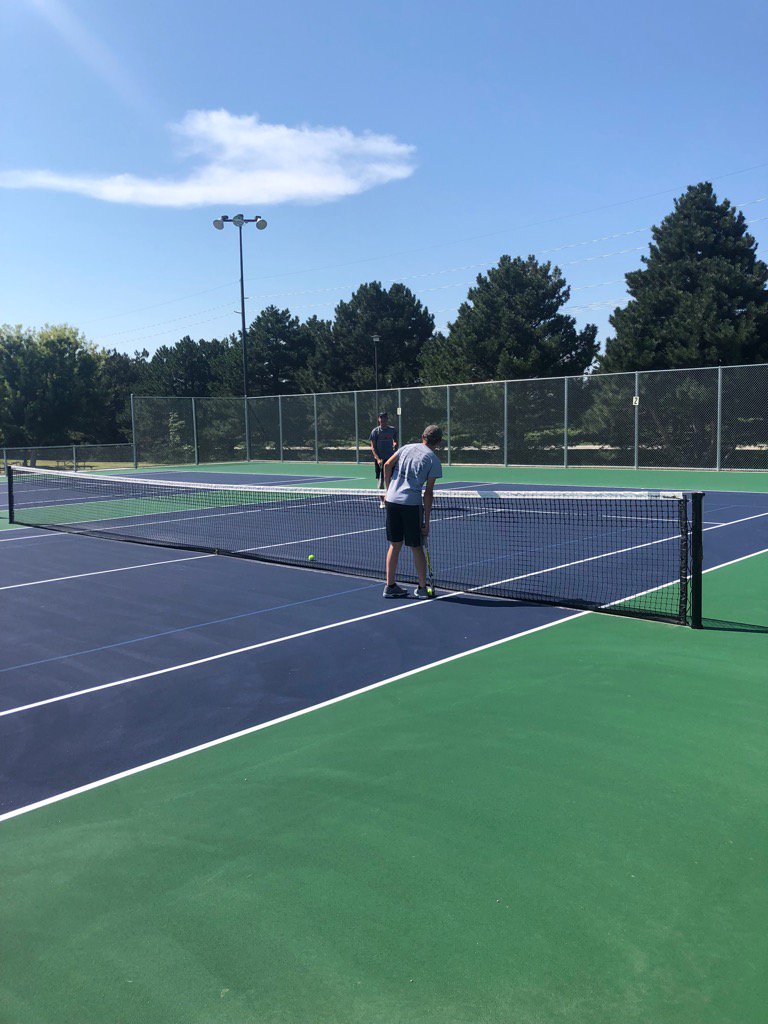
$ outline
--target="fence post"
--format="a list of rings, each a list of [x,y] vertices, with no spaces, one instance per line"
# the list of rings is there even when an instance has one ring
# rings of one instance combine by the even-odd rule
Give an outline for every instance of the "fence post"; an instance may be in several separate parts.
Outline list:
[[[639,403],[640,399],[639,382],[639,372],[635,371],[634,406],[634,468],[636,471],[639,467]]]
[[[446,385],[446,415],[447,429],[446,433],[447,449],[447,465],[450,466],[452,461],[451,444],[451,411],[450,390],[450,386]]]
[[[358,399],[358,392],[354,391],[354,413],[356,462],[358,465],[360,461],[359,428]]]
[[[319,462],[318,433],[317,406],[317,397],[316,393],[313,393],[314,423],[314,432],[315,454],[315,463]]]
[[[503,463],[505,467],[508,465],[508,381],[504,381],[504,396],[503,425]]]
[[[281,394],[278,398],[278,416],[279,438],[279,461],[283,462],[283,422],[282,399]]]
[[[397,404],[398,427],[398,444],[402,444],[402,439],[403,435],[402,428],[402,417],[401,413],[402,403],[402,389],[398,388],[397,393],[397,398],[398,406]]]
[[[569,418],[569,406],[568,377],[564,377],[564,416],[563,439],[563,464],[564,468],[568,468],[568,440]]]
[[[133,468],[138,469],[138,456],[136,434],[134,396],[132,392],[130,396],[131,426],[132,434],[132,452]]]
[[[2,452],[3,450],[3,471],[7,474],[8,463],[7,462],[7,448],[3,446]]]
[[[77,454],[77,445],[73,443],[72,447],[73,459],[73,472],[77,472],[78,467]]]
[[[246,461],[251,461],[250,444],[250,432],[249,417],[248,398],[244,396],[244,420],[245,430],[246,452]]]
[[[199,465],[199,459],[198,432],[197,426],[196,405],[196,400],[193,396],[191,400],[192,406],[192,416],[193,438],[194,452],[195,464]]]
[[[722,415],[722,366],[718,366],[717,389],[717,411],[716,434],[716,470],[721,471],[721,437]]]

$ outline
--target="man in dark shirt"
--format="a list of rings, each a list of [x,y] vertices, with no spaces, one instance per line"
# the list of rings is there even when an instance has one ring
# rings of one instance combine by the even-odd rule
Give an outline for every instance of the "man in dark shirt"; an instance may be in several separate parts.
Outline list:
[[[398,436],[397,429],[389,425],[388,412],[380,412],[378,416],[378,426],[370,433],[370,445],[375,461],[375,473],[379,489],[385,491],[384,472],[384,465],[398,448]],[[385,508],[383,495],[380,504],[380,508]]]

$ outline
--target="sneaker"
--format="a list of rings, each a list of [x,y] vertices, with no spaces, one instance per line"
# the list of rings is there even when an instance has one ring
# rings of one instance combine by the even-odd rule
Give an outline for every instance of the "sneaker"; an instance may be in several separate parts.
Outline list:
[[[386,507],[385,501],[383,500],[381,500],[379,504],[380,509],[385,509]]]
[[[396,584],[385,586],[382,597],[387,598],[401,598],[407,596],[407,590]]]
[[[426,599],[430,596],[426,587],[417,586],[413,592],[413,596],[418,599]]]

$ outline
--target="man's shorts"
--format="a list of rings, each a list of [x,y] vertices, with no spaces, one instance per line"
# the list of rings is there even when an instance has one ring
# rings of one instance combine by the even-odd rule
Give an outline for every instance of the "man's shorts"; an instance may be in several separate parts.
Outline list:
[[[386,501],[386,535],[389,542],[394,543],[405,542],[406,546],[414,548],[421,547],[423,542],[421,530],[422,522],[422,507],[418,505],[407,505]]]

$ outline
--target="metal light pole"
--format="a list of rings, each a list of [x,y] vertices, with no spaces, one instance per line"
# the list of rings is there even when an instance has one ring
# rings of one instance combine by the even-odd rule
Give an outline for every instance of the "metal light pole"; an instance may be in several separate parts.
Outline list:
[[[259,231],[266,228],[268,222],[260,216],[252,218],[247,218],[242,214],[238,214],[233,217],[223,215],[213,221],[213,226],[218,230],[222,230],[227,221],[238,227],[239,237],[240,292],[241,298],[241,338],[243,377],[243,390],[244,398],[248,398],[248,372],[246,342],[246,321],[244,285],[242,228],[245,223],[254,223]]]
[[[377,404],[378,402],[379,379],[378,376],[378,345],[380,337],[376,334],[371,337],[374,345],[374,358],[375,380],[375,389],[377,397]]]

